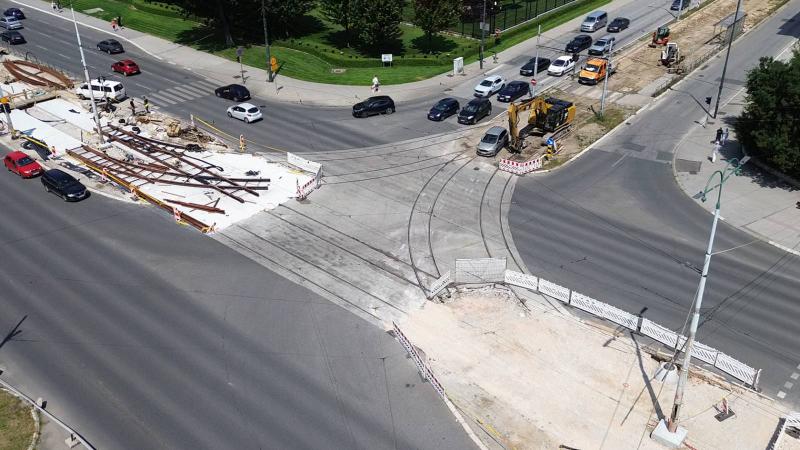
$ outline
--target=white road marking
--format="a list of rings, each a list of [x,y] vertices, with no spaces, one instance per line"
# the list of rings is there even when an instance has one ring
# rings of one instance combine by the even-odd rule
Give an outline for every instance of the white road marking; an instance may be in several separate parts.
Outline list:
[[[780,391],[777,393],[777,397],[781,399],[785,398],[786,397],[786,393],[782,391]]]
[[[788,382],[784,383],[784,388],[789,389],[791,389],[793,386],[793,384],[794,383],[786,381]]]
[[[791,379],[796,380],[800,377],[800,374],[796,373],[792,373],[790,377]]]

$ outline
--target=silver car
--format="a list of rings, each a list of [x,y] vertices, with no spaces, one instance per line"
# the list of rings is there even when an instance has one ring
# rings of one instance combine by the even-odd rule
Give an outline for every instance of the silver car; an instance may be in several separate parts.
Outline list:
[[[606,36],[602,38],[597,40],[588,50],[589,55],[596,55],[600,56],[612,50],[613,46],[615,43],[615,37],[611,36]]]
[[[0,16],[0,27],[10,30],[22,29],[23,27],[22,23],[19,20],[12,16]]]
[[[509,136],[507,131],[505,128],[498,126],[492,126],[486,133],[480,142],[477,149],[477,154],[480,156],[489,156],[489,157],[497,155],[508,143]]]

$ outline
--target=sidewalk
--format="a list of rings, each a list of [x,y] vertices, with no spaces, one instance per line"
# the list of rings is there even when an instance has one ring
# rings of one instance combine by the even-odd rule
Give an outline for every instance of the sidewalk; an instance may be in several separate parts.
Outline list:
[[[112,31],[108,22],[76,11],[75,15],[79,23],[103,32],[134,45],[154,57],[182,67],[221,84],[239,83],[240,72],[238,63],[134,30],[126,28],[116,32]],[[247,67],[247,78],[251,81],[247,86],[253,95],[276,101],[321,106],[348,106],[374,94],[369,86],[354,86],[323,84],[292,79],[279,75],[274,83],[266,83],[267,74],[265,70]],[[396,102],[405,102],[445,92],[465,83],[471,84],[491,71],[522,55],[533,56],[536,42],[535,37],[501,52],[499,64],[485,60],[484,69],[480,70],[478,61],[464,66],[465,75],[453,76],[452,72],[417,82],[381,87],[380,94],[392,96]],[[71,20],[71,12],[67,9],[60,13],[54,13],[50,7],[50,2],[39,0],[11,0],[19,5]],[[555,37],[576,30],[583,19],[582,15],[542,34],[542,39]],[[636,0],[614,0],[612,4],[606,5],[603,9],[611,13]]]
[[[795,205],[800,199],[799,186],[793,186],[768,173],[752,162],[748,162],[744,168],[742,176],[732,176],[725,182],[722,200],[721,218],[732,225],[745,230],[759,238],[795,255],[800,255],[800,209]],[[702,203],[697,194],[703,190],[713,171],[724,169],[730,159],[745,157],[732,129],[732,121],[742,112],[745,93],[744,87],[729,103],[721,108],[716,121],[710,119],[705,128],[698,124],[684,139],[676,150],[676,158],[674,167],[676,180],[686,194],[707,210],[713,213],[716,196]],[[713,163],[710,158],[716,131],[719,127],[730,130],[729,139]]]

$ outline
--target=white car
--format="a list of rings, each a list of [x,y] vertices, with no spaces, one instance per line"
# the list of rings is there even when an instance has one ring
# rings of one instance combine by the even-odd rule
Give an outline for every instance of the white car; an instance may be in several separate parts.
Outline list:
[[[560,76],[574,69],[575,67],[575,63],[571,56],[561,56],[552,62],[548,68],[548,74],[556,76]]]
[[[254,105],[249,103],[243,103],[232,106],[227,109],[227,116],[238,119],[248,123],[262,119],[262,113],[260,109]]]
[[[478,97],[488,97],[501,90],[505,85],[505,81],[502,77],[498,76],[490,76],[481,81],[474,89],[474,95]]]

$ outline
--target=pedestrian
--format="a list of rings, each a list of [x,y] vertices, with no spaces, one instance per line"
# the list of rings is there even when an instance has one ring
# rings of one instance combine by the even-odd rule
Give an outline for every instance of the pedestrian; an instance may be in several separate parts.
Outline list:
[[[115,31],[116,33],[117,29],[117,19],[115,18],[111,20],[111,26],[114,32]]]
[[[375,75],[372,80],[372,91],[374,92],[378,92],[380,84],[377,75]]]
[[[720,148],[720,142],[715,140],[713,149],[710,158],[711,162],[714,163],[716,162],[716,157],[718,152]]]
[[[150,108],[149,99],[145,96],[143,96],[143,103],[145,111],[148,115],[150,112]]]
[[[52,1],[51,2],[51,7],[53,10],[57,10],[57,5],[55,0],[54,0]]]
[[[117,17],[117,24],[120,29],[123,27],[122,23],[122,19],[121,15]]]
[[[136,115],[136,110],[134,101],[131,97],[129,105],[130,104],[131,113],[132,115]]]
[[[721,142],[722,140],[723,130],[721,127],[716,130],[715,142]]]
[[[729,129],[726,127],[722,135],[722,143],[723,145],[727,142],[729,134]]]

